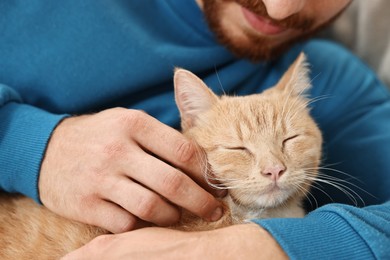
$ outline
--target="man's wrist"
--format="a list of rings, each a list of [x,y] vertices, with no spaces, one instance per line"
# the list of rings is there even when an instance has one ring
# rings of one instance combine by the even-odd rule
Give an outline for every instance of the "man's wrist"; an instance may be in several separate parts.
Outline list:
[[[215,248],[212,250],[219,250],[221,254],[235,256],[239,255],[243,259],[287,259],[289,258],[274,238],[264,229],[258,225],[253,223],[246,224],[242,224],[220,229],[214,231],[210,231],[209,236],[210,239],[216,241],[220,241],[221,247],[219,248]],[[211,246],[214,243],[210,243]]]

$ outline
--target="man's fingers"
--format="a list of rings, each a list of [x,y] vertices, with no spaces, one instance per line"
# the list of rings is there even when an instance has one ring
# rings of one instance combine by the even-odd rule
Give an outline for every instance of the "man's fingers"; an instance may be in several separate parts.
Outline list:
[[[166,161],[170,164],[180,169],[187,174],[200,185],[210,192],[215,195],[219,195],[217,191],[209,186],[206,181],[205,178],[208,168],[206,157],[200,148],[196,143],[186,138],[179,132],[151,117],[140,112],[133,125],[136,129],[132,133],[135,140],[138,144],[146,150],[152,153],[158,157]]]
[[[141,156],[136,162],[128,166],[132,173],[131,179],[132,178],[160,194],[173,203],[188,210],[205,219],[214,221],[218,219],[222,216],[221,204],[209,193],[196,184],[193,180],[179,170],[152,156]],[[146,176],[143,172],[149,172]]]
[[[165,201],[158,195],[154,192],[148,189],[124,176],[122,176],[115,179],[115,184],[108,186],[112,187],[106,199],[111,200],[142,220],[153,223],[160,226],[167,226],[176,223],[180,218],[180,211],[172,205]]]
[[[111,202],[99,199],[98,201],[96,198],[96,203],[91,203],[90,207],[86,205],[85,209],[89,212],[84,212],[84,216],[90,216],[91,220],[86,219],[86,222],[89,224],[101,227],[113,233],[120,233],[139,228],[138,225],[142,225],[136,217],[127,211],[115,204]]]

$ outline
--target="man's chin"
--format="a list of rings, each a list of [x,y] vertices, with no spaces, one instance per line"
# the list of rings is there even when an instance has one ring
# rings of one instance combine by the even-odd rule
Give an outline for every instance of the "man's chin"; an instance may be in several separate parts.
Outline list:
[[[286,42],[279,43],[275,43],[275,42],[266,38],[263,39],[259,37],[247,37],[244,39],[230,39],[225,35],[217,35],[218,40],[222,44],[227,48],[238,58],[244,58],[248,59],[253,62],[274,60],[287,51],[293,44],[299,40],[299,39],[290,40]]]
[[[218,41],[231,51],[237,58],[244,58],[248,59],[253,62],[265,61],[269,61],[274,60],[278,58],[283,54],[289,50],[292,46],[298,43],[309,39],[313,37],[322,27],[314,30],[301,35],[298,35],[292,38],[277,43],[272,39],[259,37],[258,35],[254,35],[247,33],[244,39],[231,39],[228,37],[229,33],[224,33],[220,31],[216,33]]]

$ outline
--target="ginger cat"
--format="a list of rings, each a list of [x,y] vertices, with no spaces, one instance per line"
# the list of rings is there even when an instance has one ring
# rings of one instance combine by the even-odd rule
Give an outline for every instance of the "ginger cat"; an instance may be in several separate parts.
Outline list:
[[[309,100],[305,98],[304,92],[310,88],[310,83],[305,56],[302,52],[280,80],[277,85],[259,94],[239,97],[223,96],[218,98],[199,78],[188,71],[177,69],[174,77],[176,102],[180,112],[183,132],[188,137],[195,140],[206,153],[209,167],[215,176],[207,176],[209,180],[213,179],[222,184],[215,188],[228,188],[229,194],[223,200],[228,210],[221,220],[211,223],[205,222],[187,212],[183,212],[181,221],[175,228],[182,230],[207,230],[243,222],[248,219],[282,217],[302,217],[306,214],[300,204],[309,191],[312,180],[316,178],[321,156],[322,138],[320,131],[310,115],[307,106]]]
[[[322,136],[319,130],[309,113],[307,106],[308,102],[303,93],[310,87],[309,77],[304,54],[301,54],[291,66],[277,85],[259,94],[239,97],[217,96],[196,76],[190,72],[182,69],[176,69],[174,78],[176,102],[181,114],[183,132],[186,136],[195,140],[204,150],[208,159],[206,172],[212,172],[213,176],[206,176],[210,182],[216,181],[220,184],[211,184],[219,188],[228,188],[229,194],[223,200],[225,207],[225,216],[217,222],[209,223],[183,211],[181,222],[171,228],[186,230],[206,230],[242,222],[252,218],[289,217],[303,217],[305,213],[301,206],[301,201],[308,193],[312,180],[316,178],[321,155]],[[100,234],[108,233],[104,230],[65,219],[36,204],[33,200],[19,195],[9,195],[0,193],[0,259],[57,259],[69,252],[78,248]]]

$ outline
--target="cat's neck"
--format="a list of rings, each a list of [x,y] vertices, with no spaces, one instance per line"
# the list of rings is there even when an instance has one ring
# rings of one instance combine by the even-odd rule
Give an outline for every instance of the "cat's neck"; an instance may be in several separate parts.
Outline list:
[[[275,207],[268,207],[266,208],[241,205],[235,202],[229,194],[223,200],[228,206],[231,212],[231,217],[234,224],[242,223],[248,221],[252,219],[261,219],[278,217],[295,218],[299,218],[304,217],[305,213],[303,209],[300,205],[299,200],[295,200],[291,199],[282,205]]]

